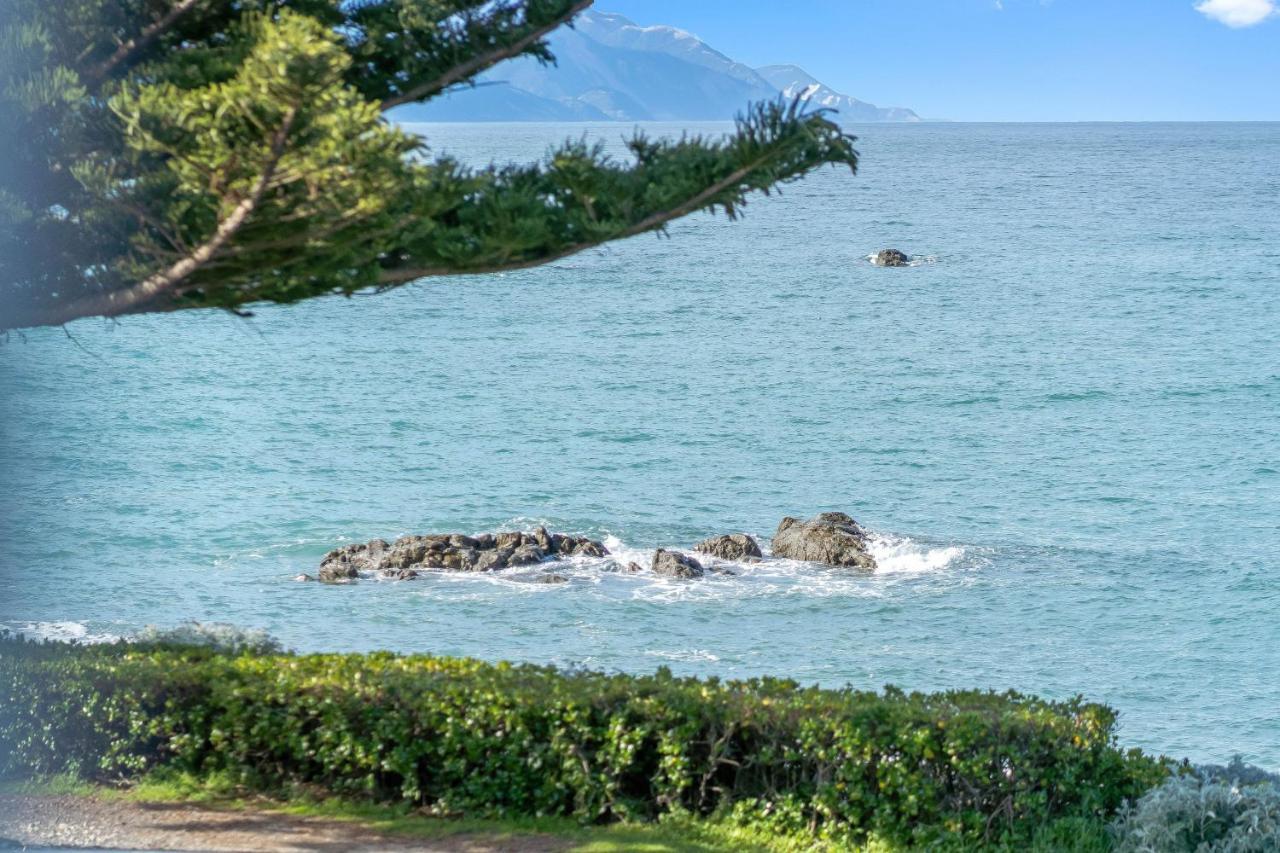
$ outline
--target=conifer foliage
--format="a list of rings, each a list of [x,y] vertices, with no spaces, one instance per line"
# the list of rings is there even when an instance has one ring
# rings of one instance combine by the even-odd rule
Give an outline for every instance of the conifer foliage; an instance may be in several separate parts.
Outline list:
[[[825,116],[780,101],[749,106],[726,138],[631,139],[626,161],[609,159],[598,146],[569,141],[538,163],[474,169],[429,152],[424,141],[385,118],[386,110],[466,85],[498,62],[521,55],[552,63],[545,37],[591,4],[587,0],[5,0],[0,5],[0,132],[6,140],[0,164],[0,329],[61,324],[81,317],[205,307],[237,309],[254,302],[288,303],[320,295],[390,288],[428,276],[508,270],[536,265],[609,241],[652,230],[693,211],[714,209],[735,217],[751,192],[766,191],[826,163],[857,168],[853,140]]]

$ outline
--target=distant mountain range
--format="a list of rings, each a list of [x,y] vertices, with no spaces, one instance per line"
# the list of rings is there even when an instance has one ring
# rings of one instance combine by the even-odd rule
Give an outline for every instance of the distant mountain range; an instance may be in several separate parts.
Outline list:
[[[909,109],[894,107],[883,108],[834,91],[795,65],[775,65],[754,69],[725,56],[686,31],[666,26],[640,27],[621,15],[589,10],[577,17],[573,28],[560,28],[549,40],[558,64],[546,67],[527,57],[508,61],[481,75],[475,88],[458,89],[429,102],[397,108],[393,116],[402,121],[591,121],[716,120],[733,118],[751,101],[799,96],[816,106],[835,108],[843,121],[919,121],[919,116]]]

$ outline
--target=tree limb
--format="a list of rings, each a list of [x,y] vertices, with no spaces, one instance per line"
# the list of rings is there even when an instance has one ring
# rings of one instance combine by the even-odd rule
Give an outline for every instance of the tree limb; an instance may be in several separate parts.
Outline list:
[[[124,62],[132,55],[170,29],[182,17],[201,2],[201,0],[179,0],[165,15],[147,27],[137,36],[122,43],[113,54],[101,63],[86,72],[84,76],[94,82],[99,82],[106,78],[117,66]]]
[[[513,43],[479,54],[468,60],[451,68],[438,77],[415,86],[406,91],[383,100],[381,106],[384,111],[406,103],[415,102],[439,93],[449,86],[467,79],[504,60],[518,56],[527,50],[530,46],[592,5],[593,0],[578,0],[565,14],[534,29]]]
[[[267,162],[248,193],[218,225],[210,238],[177,262],[130,287],[92,295],[38,312],[41,325],[60,325],[80,318],[92,316],[113,316],[130,313],[177,288],[184,280],[211,260],[245,223],[256,208],[272,180],[277,166],[285,150],[289,131],[296,115],[296,108],[291,108],[285,115],[271,142]]]
[[[496,264],[473,268],[434,267],[389,269],[380,274],[378,286],[392,286],[405,283],[421,278],[445,275],[466,275],[513,271],[542,265],[617,239],[623,239],[663,227],[667,223],[707,206],[719,195],[742,181],[768,157],[759,162],[742,167],[676,207],[652,214],[620,232],[595,240],[585,241],[565,247],[553,253],[520,260],[507,264]]]

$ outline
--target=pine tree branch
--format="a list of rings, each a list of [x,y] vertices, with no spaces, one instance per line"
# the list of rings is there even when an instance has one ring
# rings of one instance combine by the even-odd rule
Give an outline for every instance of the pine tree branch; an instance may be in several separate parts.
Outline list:
[[[516,41],[476,55],[466,61],[454,66],[435,78],[416,85],[406,91],[384,99],[381,106],[384,111],[408,103],[420,101],[442,92],[449,86],[468,79],[502,61],[521,55],[540,40],[592,5],[593,0],[577,0],[568,10],[554,19],[531,29]]]
[[[97,294],[37,311],[30,324],[61,325],[76,319],[93,316],[111,317],[134,312],[173,292],[180,284],[217,255],[219,251],[240,229],[254,212],[272,181],[277,167],[287,147],[288,135],[297,112],[296,108],[291,108],[285,114],[271,141],[267,159],[261,172],[246,195],[217,226],[210,238],[175,263],[130,287]]]
[[[122,43],[112,55],[102,62],[85,72],[83,76],[89,81],[98,83],[107,78],[112,71],[173,27],[179,20],[195,7],[203,0],[179,0],[165,15],[147,27],[137,36]]]
[[[488,273],[519,270],[555,261],[601,244],[664,228],[668,223],[696,211],[721,208],[733,218],[751,192],[769,192],[776,185],[796,179],[824,164],[844,164],[856,171],[857,155],[849,138],[820,111],[806,114],[800,101],[758,104],[738,123],[738,132],[719,144],[697,138],[652,142],[641,137],[628,144],[637,158],[635,166],[621,167],[608,161],[600,151],[574,142],[549,157],[547,165],[484,173],[458,172],[461,198],[453,208],[435,214],[435,222],[418,238],[408,237],[403,248],[385,255],[376,286],[386,289],[423,277]],[[543,223],[530,231],[523,223],[541,219]],[[440,190],[431,186],[423,192],[439,196]]]
[[[630,227],[603,237],[566,246],[548,254],[516,261],[463,269],[441,266],[384,270],[379,277],[379,287],[393,286],[428,277],[447,275],[496,273],[530,268],[559,260],[605,243],[634,236],[661,228],[671,221],[714,204],[723,193],[736,187],[768,158],[766,157],[749,166],[745,166],[705,189],[684,203],[670,209],[651,214]]]

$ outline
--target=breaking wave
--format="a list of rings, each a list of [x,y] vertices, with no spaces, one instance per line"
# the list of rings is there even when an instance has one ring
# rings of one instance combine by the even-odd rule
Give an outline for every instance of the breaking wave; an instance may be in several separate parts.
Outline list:
[[[908,537],[887,535],[873,535],[869,543],[869,550],[876,559],[879,573],[911,574],[943,570],[962,558],[966,550],[960,546],[927,547]]]
[[[80,644],[94,644],[114,642],[122,638],[120,634],[95,631],[82,623],[73,621],[38,621],[32,622],[0,623],[0,630],[6,630],[11,633],[46,642],[72,642]]]

